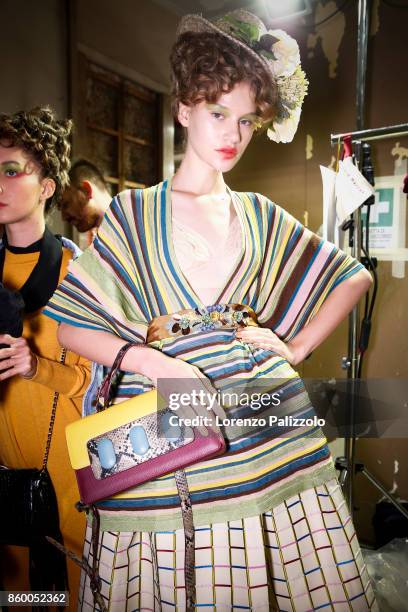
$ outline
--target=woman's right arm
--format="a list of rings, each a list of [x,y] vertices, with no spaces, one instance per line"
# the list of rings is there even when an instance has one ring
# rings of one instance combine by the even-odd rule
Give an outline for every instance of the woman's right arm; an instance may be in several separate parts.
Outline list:
[[[100,331],[73,326],[65,323],[60,323],[58,330],[58,339],[61,345],[72,351],[100,364],[110,367],[113,363],[116,356],[119,350],[126,342],[124,339],[108,332]],[[146,369],[147,362],[155,358],[158,352],[142,344],[131,349],[127,352],[122,362],[123,370],[138,373],[147,376]]]
[[[140,374],[148,378],[157,386],[157,381],[160,377],[164,379],[183,378],[187,379],[196,376],[204,377],[197,368],[181,360],[166,356],[158,350],[149,347],[141,343],[128,350],[123,359],[121,369],[126,371]],[[111,367],[120,348],[126,344],[125,340],[111,333],[73,326],[62,322],[58,329],[58,339],[61,345],[82,356],[106,366]]]
[[[214,396],[211,402],[212,409],[221,419],[225,419],[225,413],[221,405],[214,401],[216,393],[207,377],[196,367],[180,359],[167,356],[159,350],[140,344],[128,350],[122,361],[121,370],[140,374],[151,380],[156,388],[161,378],[160,392],[166,395],[177,392],[190,394],[204,391],[207,398]],[[127,341],[111,333],[72,326],[61,322],[58,331],[58,338],[61,345],[100,364],[111,367],[118,352]],[[195,401],[193,415],[208,416],[209,408],[205,400],[204,404]],[[192,408],[192,406],[183,406],[179,414]],[[190,413],[186,413],[187,417],[191,417]]]

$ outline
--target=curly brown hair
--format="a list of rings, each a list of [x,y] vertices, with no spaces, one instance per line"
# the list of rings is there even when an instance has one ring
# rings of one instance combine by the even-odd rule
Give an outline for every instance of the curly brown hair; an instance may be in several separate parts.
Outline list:
[[[254,93],[258,113],[264,122],[270,121],[275,114],[277,94],[276,85],[266,69],[241,47],[219,34],[208,32],[203,33],[185,32],[179,36],[171,51],[170,59],[172,74],[173,113],[176,119],[180,102],[189,106],[196,104],[204,100],[214,104],[222,94],[230,92],[237,83],[244,81],[249,83]]]
[[[57,120],[54,113],[49,107],[37,107],[29,111],[20,111],[12,115],[0,113],[0,141],[4,147],[20,147],[40,166],[42,177],[47,177],[55,180],[56,188],[53,197],[48,199],[45,206],[45,213],[49,212],[60,199],[64,190],[69,183],[70,153],[71,148],[69,138],[72,128],[72,120]]]

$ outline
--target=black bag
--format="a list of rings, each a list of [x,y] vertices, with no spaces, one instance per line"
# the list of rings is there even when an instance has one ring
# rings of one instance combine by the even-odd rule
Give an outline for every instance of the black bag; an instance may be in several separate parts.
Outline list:
[[[55,391],[54,395],[49,428],[42,468],[22,469],[14,469],[0,466],[0,503],[2,511],[2,519],[0,523],[0,545],[7,545],[28,546],[30,555],[29,564],[30,584],[32,591],[48,590],[60,591],[67,589],[67,575],[65,557],[45,539],[49,536],[62,543],[62,538],[59,526],[58,506],[54,488],[47,469],[47,465],[59,394]],[[62,349],[60,362],[64,363],[66,350]]]
[[[67,572],[65,559],[56,548],[46,540],[45,535],[51,536],[56,540],[62,543],[62,536],[59,528],[58,509],[56,497],[53,485],[47,469],[11,469],[0,467],[0,498],[2,506],[2,518],[0,534],[0,544],[16,545],[29,547],[29,578],[31,590],[36,591],[63,591],[67,589]]]
[[[9,469],[0,465],[0,497],[2,508],[2,517],[0,533],[0,544],[29,546],[41,536],[52,535],[59,532],[58,510],[55,492],[47,469]]]

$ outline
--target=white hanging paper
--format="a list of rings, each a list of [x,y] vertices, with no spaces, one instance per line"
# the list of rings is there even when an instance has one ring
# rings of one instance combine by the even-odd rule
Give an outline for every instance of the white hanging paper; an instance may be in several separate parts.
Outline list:
[[[336,205],[337,221],[339,226],[372,195],[374,194],[374,188],[365,178],[354,164],[351,157],[348,157],[339,162],[339,170],[337,174],[335,185]]]

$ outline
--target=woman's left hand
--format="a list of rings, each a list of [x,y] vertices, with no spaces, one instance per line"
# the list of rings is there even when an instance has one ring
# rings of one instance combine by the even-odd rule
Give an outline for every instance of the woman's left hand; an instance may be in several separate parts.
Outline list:
[[[257,348],[263,348],[274,352],[286,359],[291,365],[296,365],[298,362],[294,349],[289,344],[284,342],[273,332],[269,328],[265,328],[252,326],[251,327],[241,328],[237,330],[236,337],[240,340],[248,344],[252,344]]]
[[[20,375],[26,378],[32,378],[36,372],[37,366],[37,360],[35,355],[30,349],[26,339],[23,337],[16,338],[6,334],[0,334],[0,345],[10,345],[6,348],[0,348],[0,381],[5,380],[15,375]]]

